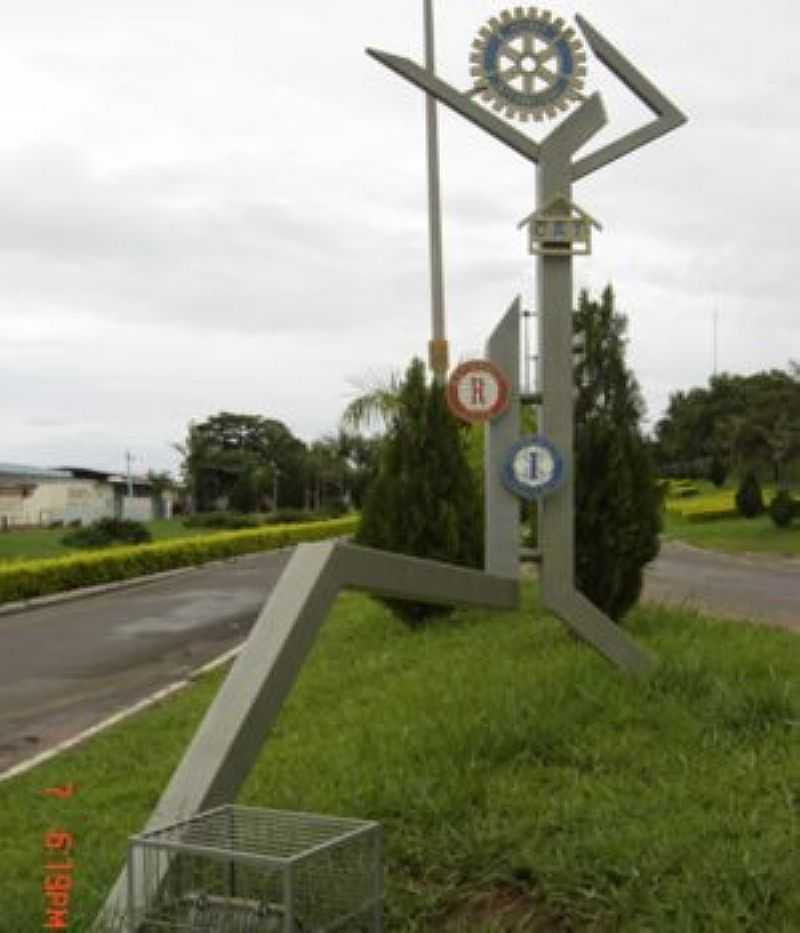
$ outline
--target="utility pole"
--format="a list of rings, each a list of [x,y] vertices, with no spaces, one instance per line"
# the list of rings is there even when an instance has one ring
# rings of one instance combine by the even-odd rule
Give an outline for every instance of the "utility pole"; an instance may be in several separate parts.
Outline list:
[[[530,318],[535,317],[536,312],[525,308],[522,312],[524,331],[524,394],[530,394],[537,391],[537,386],[531,386],[531,360],[539,358],[535,355],[532,355],[530,351],[530,341],[529,324]]]
[[[133,486],[131,466],[132,462],[135,458],[130,451],[126,450],[125,455],[127,475],[127,493],[129,498],[133,497]]]
[[[431,338],[429,345],[429,364],[437,383],[443,384],[448,368],[448,347],[445,330],[441,219],[441,210],[438,144],[438,126],[436,101],[433,95],[426,94],[426,122],[428,189],[429,244],[430,262],[431,316],[432,323]],[[426,69],[432,76],[435,72],[434,26],[432,0],[424,0],[425,60]]]
[[[278,483],[279,471],[276,463],[273,459],[271,463],[272,469],[272,489],[273,511],[278,511]]]
[[[717,350],[718,348],[718,309],[715,308],[713,314],[713,376],[717,376],[718,360]]]

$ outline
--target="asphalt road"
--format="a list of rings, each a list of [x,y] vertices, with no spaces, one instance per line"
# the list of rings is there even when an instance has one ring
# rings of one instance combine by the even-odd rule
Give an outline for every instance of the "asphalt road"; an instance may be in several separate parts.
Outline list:
[[[170,684],[242,641],[290,556],[291,549],[253,555],[191,571],[143,585],[0,616],[0,772],[100,722]]]
[[[244,557],[134,587],[0,616],[0,773],[102,721],[172,683],[243,641],[292,552],[288,549]],[[724,555],[673,542],[664,544],[660,556],[647,570],[644,600],[692,606],[722,615],[747,618],[800,631],[800,560]]]
[[[658,559],[647,569],[643,597],[644,601],[683,605],[717,615],[743,619],[786,628],[800,632],[800,559],[761,555],[728,555],[701,549],[679,542],[663,542]]]

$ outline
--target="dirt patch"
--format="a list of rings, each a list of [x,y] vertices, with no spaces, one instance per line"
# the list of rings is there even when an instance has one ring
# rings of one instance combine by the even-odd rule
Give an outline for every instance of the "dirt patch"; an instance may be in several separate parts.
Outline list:
[[[465,895],[429,922],[425,929],[442,933],[552,933],[567,933],[576,929],[569,919],[549,911],[525,889],[511,884],[505,884]]]

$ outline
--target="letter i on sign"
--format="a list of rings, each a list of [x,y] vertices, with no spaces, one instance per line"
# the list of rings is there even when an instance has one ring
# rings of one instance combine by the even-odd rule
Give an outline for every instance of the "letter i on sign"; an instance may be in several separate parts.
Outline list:
[[[529,477],[531,481],[535,481],[537,477],[537,453],[533,451],[529,453]]]

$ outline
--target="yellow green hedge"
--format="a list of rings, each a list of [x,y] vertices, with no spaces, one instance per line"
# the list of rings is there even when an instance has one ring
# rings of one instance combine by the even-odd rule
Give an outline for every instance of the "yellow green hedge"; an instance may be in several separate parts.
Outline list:
[[[717,506],[704,509],[699,509],[683,514],[686,521],[690,523],[703,523],[742,517],[736,507],[729,507]]]
[[[735,502],[735,494],[733,490],[723,490],[710,493],[689,500],[669,498],[667,502],[667,509],[668,513],[692,523],[702,523],[739,517]]]
[[[197,565],[213,560],[354,533],[358,523],[357,515],[315,523],[272,526],[211,534],[164,541],[144,545],[112,547],[89,553],[49,559],[24,560],[0,566],[0,603],[23,600],[83,587],[123,580],[185,566]]]

